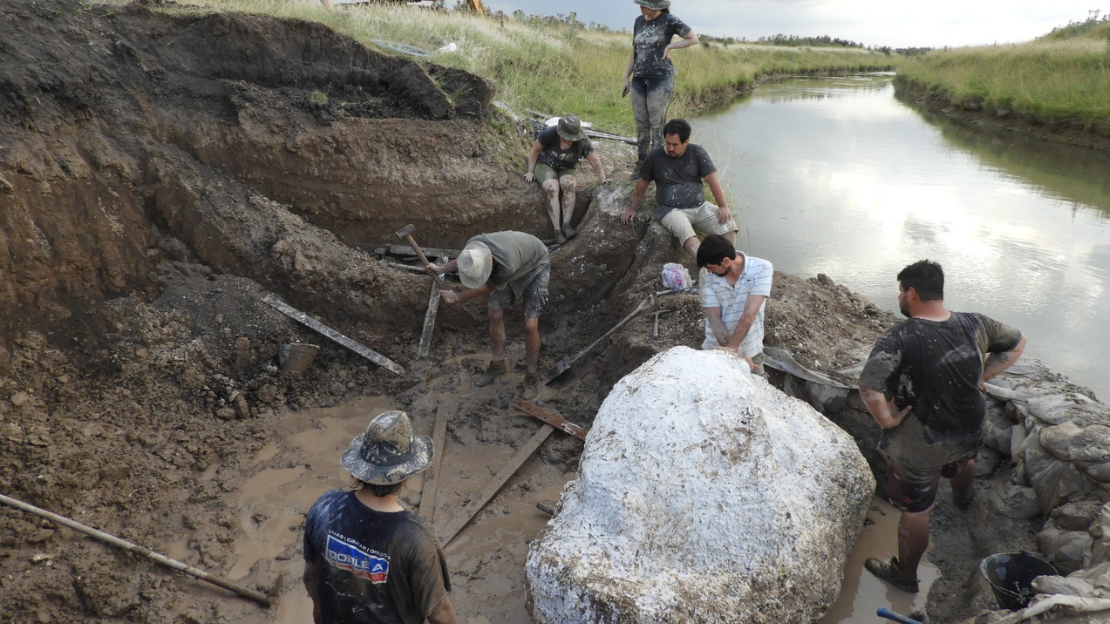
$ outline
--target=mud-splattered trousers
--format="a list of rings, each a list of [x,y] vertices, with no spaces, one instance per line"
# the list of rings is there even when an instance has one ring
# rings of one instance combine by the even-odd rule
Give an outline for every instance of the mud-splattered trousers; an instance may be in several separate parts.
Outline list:
[[[663,145],[663,127],[666,121],[666,113],[674,93],[674,74],[661,76],[633,77],[630,84],[631,101],[637,129],[638,165],[644,161],[651,150]]]

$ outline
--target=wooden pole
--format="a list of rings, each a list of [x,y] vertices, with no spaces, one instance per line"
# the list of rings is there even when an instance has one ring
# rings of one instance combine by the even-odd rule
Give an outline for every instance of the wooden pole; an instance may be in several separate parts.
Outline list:
[[[437,532],[441,546],[447,546],[451,541],[473,517],[500,489],[516,471],[555,430],[550,425],[544,424],[514,455],[507,463],[482,489],[470,502],[452,516],[451,521]]]
[[[268,295],[262,300],[279,311],[307,326],[328,338],[364,357],[372,362],[389,370],[399,375],[405,375],[405,369],[391,360],[329,327],[312,317],[277,299],[272,295]]]
[[[419,508],[419,515],[428,521],[429,525],[434,526],[435,504],[438,488],[439,475],[444,453],[447,422],[454,407],[454,401],[448,394],[441,394],[439,399],[433,433],[433,456],[431,465],[425,473]]]
[[[585,441],[586,436],[588,429],[569,421],[557,414],[542,409],[532,404],[525,401],[519,397],[515,397],[512,402],[515,407],[526,414],[561,430],[581,440]]]
[[[177,570],[226,589],[266,607],[270,606],[271,602],[268,596],[260,592],[242,587],[176,560],[171,559],[152,550],[82,524],[70,519],[0,494],[0,502],[24,511],[47,519],[53,522],[85,534],[103,542],[146,557],[164,566]]]
[[[437,278],[433,277],[431,290],[423,329],[418,348],[418,359],[426,359],[428,355],[438,309],[441,297],[440,286]]]

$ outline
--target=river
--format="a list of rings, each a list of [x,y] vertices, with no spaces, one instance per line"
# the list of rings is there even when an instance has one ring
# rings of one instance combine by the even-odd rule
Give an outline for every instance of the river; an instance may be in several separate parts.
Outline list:
[[[739,248],[771,261],[778,270],[809,278],[821,272],[884,308],[897,311],[897,272],[906,265],[924,257],[942,263],[946,274],[945,302],[952,311],[977,311],[1019,328],[1030,339],[1025,353],[1103,396],[1110,390],[1110,322],[1110,155],[1090,149],[1064,146],[1011,133],[968,126],[912,107],[895,97],[891,73],[830,78],[796,78],[761,86],[726,110],[694,120],[692,142],[703,145],[714,160],[740,225]]]

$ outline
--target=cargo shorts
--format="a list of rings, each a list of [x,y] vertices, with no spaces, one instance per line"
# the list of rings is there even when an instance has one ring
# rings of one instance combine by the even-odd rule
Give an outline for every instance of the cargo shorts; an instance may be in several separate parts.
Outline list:
[[[719,223],[717,216],[718,207],[714,204],[709,202],[705,202],[698,207],[685,209],[677,208],[672,210],[661,219],[662,225],[676,236],[681,243],[696,235],[696,233],[725,235],[738,229],[733,216],[730,214],[728,221],[724,224]]]
[[[550,275],[550,264],[547,264],[524,288],[522,294],[525,318],[539,318],[547,307]],[[513,289],[508,286],[500,290],[495,291],[488,297],[488,308],[503,310],[511,307],[516,300],[516,296]]]

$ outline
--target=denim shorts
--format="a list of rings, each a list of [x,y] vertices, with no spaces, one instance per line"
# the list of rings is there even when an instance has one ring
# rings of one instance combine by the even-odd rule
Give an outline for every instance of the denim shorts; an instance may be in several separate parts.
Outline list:
[[[523,290],[524,318],[539,318],[547,306],[550,274],[550,263],[541,270]],[[512,306],[516,298],[512,287],[506,287],[490,294],[488,301],[488,308],[503,310]]]

